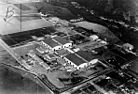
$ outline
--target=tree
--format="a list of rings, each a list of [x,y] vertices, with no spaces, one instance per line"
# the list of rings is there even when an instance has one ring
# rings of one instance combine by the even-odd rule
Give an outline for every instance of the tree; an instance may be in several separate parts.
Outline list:
[[[116,20],[120,20],[124,21],[125,19],[130,20],[128,19],[133,20],[133,23],[135,23],[134,20],[134,18],[136,14],[136,5],[134,1],[135,0],[73,0],[79,3],[80,5],[84,6],[89,9],[92,10],[94,10],[97,15],[102,16],[109,18],[114,18]]]

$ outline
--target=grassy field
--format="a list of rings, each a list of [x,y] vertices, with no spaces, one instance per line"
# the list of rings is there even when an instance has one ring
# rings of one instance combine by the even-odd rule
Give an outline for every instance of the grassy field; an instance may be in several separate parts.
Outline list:
[[[67,19],[67,20],[76,18],[76,16],[75,15],[70,12],[72,11],[70,11],[66,8],[61,7],[52,5],[51,4],[43,3],[36,3],[35,5],[38,9],[38,11],[40,11],[45,14],[52,14],[54,16],[58,17],[62,19]]]
[[[12,70],[0,65],[0,94],[50,94],[48,90],[44,89],[35,83],[35,82],[28,78],[24,77],[22,77],[20,73],[15,73],[17,72],[13,71]],[[5,50],[0,46],[0,63],[2,63],[10,65],[16,65],[18,64],[14,62],[16,62],[15,59],[14,59],[9,55],[7,51],[3,51]]]
[[[27,78],[22,77],[19,73],[14,72],[2,66],[2,68],[0,65],[0,94],[50,94],[49,92],[45,90],[41,87],[31,80]]]

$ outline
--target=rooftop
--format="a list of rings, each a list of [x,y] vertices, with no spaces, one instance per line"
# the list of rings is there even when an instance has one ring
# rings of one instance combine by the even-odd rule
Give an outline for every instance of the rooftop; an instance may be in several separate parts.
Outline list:
[[[57,46],[59,46],[59,44],[53,40],[51,39],[53,38],[46,38],[44,41],[45,43],[49,45],[49,46],[53,48]]]
[[[63,56],[68,54],[70,53],[66,50],[64,49],[60,49],[62,50],[58,50],[56,51],[59,56]]]
[[[74,54],[70,54],[64,57],[66,57],[66,58],[78,66],[84,63],[86,63],[83,59]]]
[[[83,51],[79,51],[75,53],[77,54],[89,62],[95,58],[95,56],[93,56],[91,52]]]
[[[57,37],[52,38],[58,42],[63,45],[67,43],[69,43],[69,41],[61,37],[57,36]]]

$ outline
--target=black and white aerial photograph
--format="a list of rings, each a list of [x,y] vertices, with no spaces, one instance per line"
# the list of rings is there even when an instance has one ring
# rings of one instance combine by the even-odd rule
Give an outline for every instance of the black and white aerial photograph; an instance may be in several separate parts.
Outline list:
[[[138,0],[0,0],[0,94],[138,94]]]

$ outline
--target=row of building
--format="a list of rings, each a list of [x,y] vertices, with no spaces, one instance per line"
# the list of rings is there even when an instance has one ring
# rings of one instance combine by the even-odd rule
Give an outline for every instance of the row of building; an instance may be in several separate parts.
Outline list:
[[[56,37],[49,37],[45,39],[43,39],[45,40],[41,42],[41,45],[46,47],[53,51],[59,50],[63,48],[71,48],[73,44],[72,43],[72,42],[68,40],[58,36],[54,36]]]
[[[98,58],[97,60],[96,57],[92,55],[92,53],[87,51],[83,51],[79,49],[77,51],[73,51],[73,50],[69,48],[72,48],[73,45],[72,42],[69,41],[63,38],[58,36],[53,36],[55,37],[49,37],[47,38],[43,41],[42,41],[40,46],[39,49],[37,48],[39,52],[40,53],[42,54],[46,51],[43,49],[41,49],[41,46],[44,46],[49,49],[49,51],[55,52],[53,53],[56,54],[65,61],[66,64],[70,64],[71,65],[77,69],[80,69],[88,66],[92,64],[94,64],[98,62]],[[48,55],[47,53],[46,55]]]
[[[79,50],[81,51],[77,51],[79,52],[69,54],[62,58],[65,60],[65,61],[73,66],[78,69],[81,69],[90,65],[93,65],[99,61],[96,57],[91,54],[91,52],[83,51]]]

